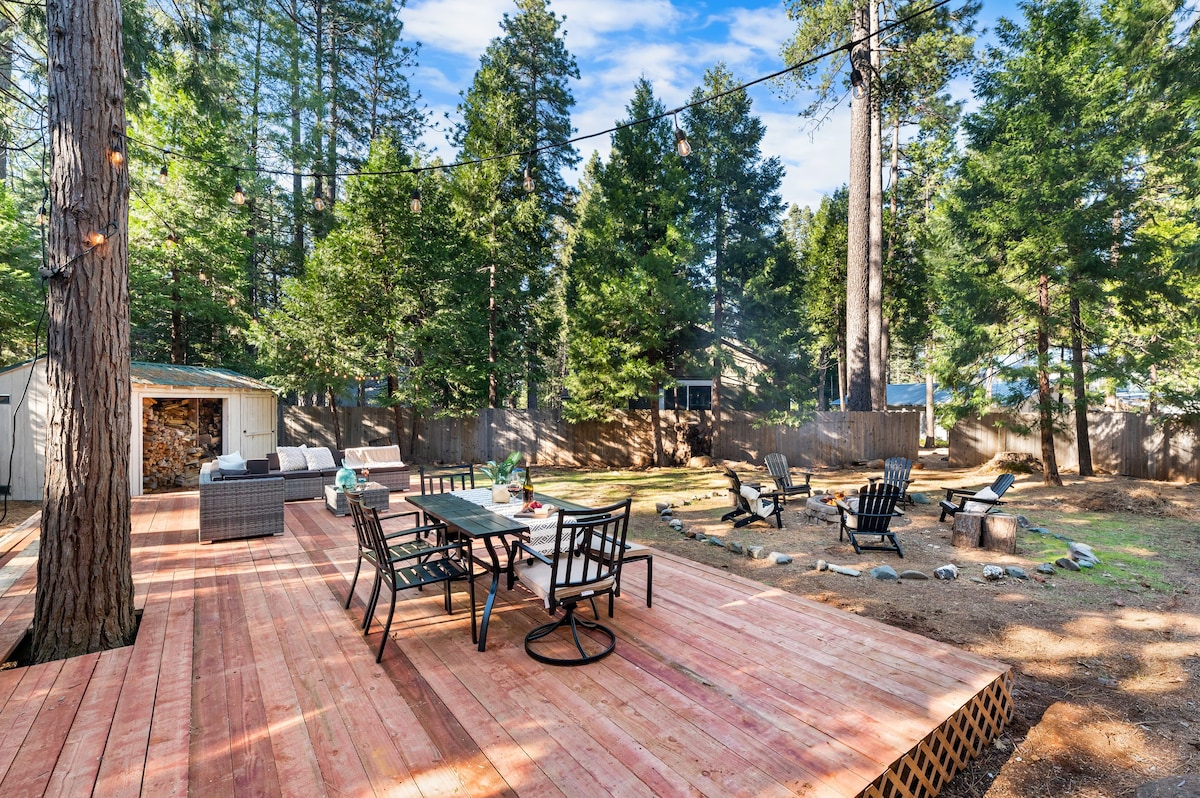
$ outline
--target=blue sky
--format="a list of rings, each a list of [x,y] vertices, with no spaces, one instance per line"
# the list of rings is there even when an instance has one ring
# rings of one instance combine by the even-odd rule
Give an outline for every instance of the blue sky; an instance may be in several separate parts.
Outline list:
[[[668,0],[551,0],[551,9],[565,17],[566,45],[578,61],[581,79],[572,83],[576,103],[571,120],[580,134],[599,132],[622,120],[636,80],[644,74],[667,109],[683,105],[708,68],[723,60],[741,83],[784,68],[779,51],[795,26],[786,16],[781,0],[700,1]],[[458,94],[470,85],[481,55],[492,38],[500,34],[499,23],[504,13],[517,11],[512,0],[411,0],[403,13],[407,41],[421,41],[420,64],[412,78],[435,120],[449,130],[457,120]],[[849,106],[844,102],[818,126],[798,116],[803,100],[786,98],[767,83],[752,88],[753,110],[766,124],[763,154],[780,158],[786,169],[782,193],[785,202],[816,207],[822,197],[847,181]],[[978,25],[990,27],[998,16],[1019,17],[1012,0],[985,1]],[[443,133],[434,132],[424,142],[449,161],[454,152]],[[578,145],[585,162],[594,149],[607,156],[609,142],[605,136]],[[965,98],[970,87],[962,84],[956,91]]]

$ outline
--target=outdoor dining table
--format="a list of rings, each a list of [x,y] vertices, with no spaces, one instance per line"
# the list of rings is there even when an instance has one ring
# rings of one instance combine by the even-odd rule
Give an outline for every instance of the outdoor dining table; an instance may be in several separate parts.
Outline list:
[[[539,540],[547,540],[553,545],[558,514],[552,513],[547,518],[513,517],[523,508],[520,502],[497,504],[491,503],[491,489],[469,489],[444,493],[408,496],[407,501],[424,512],[426,516],[444,523],[449,531],[474,541],[481,541],[488,555],[486,559],[478,556],[472,544],[472,561],[490,571],[492,580],[482,615],[478,640],[478,650],[484,652],[489,621],[501,578],[507,567],[507,557],[502,563],[499,550],[508,550],[504,538],[511,536],[519,536],[537,546]],[[567,509],[584,509],[579,505],[539,493],[534,496],[540,503]]]

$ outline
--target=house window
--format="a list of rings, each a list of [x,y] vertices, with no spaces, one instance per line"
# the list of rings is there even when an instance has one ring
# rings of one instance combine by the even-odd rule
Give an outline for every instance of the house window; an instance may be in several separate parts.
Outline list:
[[[682,381],[676,387],[664,390],[662,397],[661,408],[665,410],[706,410],[711,409],[712,401],[712,388],[711,381]]]

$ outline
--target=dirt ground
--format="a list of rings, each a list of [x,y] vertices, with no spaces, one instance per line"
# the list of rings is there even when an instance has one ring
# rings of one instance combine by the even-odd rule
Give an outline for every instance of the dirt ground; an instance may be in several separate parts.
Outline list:
[[[905,509],[906,517],[895,522],[905,554],[866,551],[857,556],[849,543],[839,543],[836,527],[808,521],[798,513],[804,500],[789,503],[782,531],[759,521],[738,531],[719,519],[730,503],[726,494],[684,497],[675,512],[687,531],[710,533],[794,556],[794,563],[782,566],[737,556],[669,529],[664,522],[641,529],[653,545],[1012,665],[1015,715],[1005,732],[941,793],[946,797],[1028,798],[1032,796],[1133,796],[1138,786],[1167,776],[1200,772],[1200,613],[1197,598],[1200,588],[1200,485],[1157,483],[1112,476],[1063,475],[1064,487],[1042,487],[1040,474],[1019,474],[1004,509],[1051,533],[1020,532],[1016,556],[951,547],[951,521],[939,523],[937,501],[946,495],[942,487],[989,485],[995,472],[947,470],[944,450],[923,453],[911,492],[925,494],[932,502]],[[1089,571],[1035,575],[1037,565],[1068,555],[1067,544],[1053,534],[1092,545],[1101,563]],[[811,482],[817,490],[851,490],[878,470],[818,472]],[[870,568],[883,563],[928,574],[929,580],[880,581],[870,577]],[[1021,566],[1032,578],[983,582],[985,564]],[[814,569],[818,559],[863,571],[859,579]],[[959,580],[933,580],[934,569],[949,562],[959,566]],[[744,477],[765,478],[748,464],[737,465]]]
[[[939,523],[937,504],[946,487],[980,487],[995,478],[988,470],[948,470],[943,449],[923,453],[910,492],[928,497],[931,503],[908,507],[896,524],[905,555],[870,551],[857,556],[848,543],[839,543],[836,528],[808,522],[798,513],[804,502],[795,499],[784,515],[784,530],[758,521],[738,531],[719,519],[730,503],[718,472],[671,469],[630,472],[540,474],[539,491],[575,491],[589,481],[602,493],[635,494],[635,510],[631,536],[660,548],[999,660],[1013,666],[1015,715],[1006,730],[941,793],[949,798],[1030,798],[1034,797],[1129,798],[1140,785],[1173,775],[1200,773],[1200,575],[1200,485],[1158,483],[1113,476],[1080,477],[1066,473],[1063,488],[1043,487],[1040,474],[1019,474],[1003,508],[1054,534],[1092,545],[1101,562],[1091,571],[1035,576],[1036,565],[1068,555],[1065,541],[1022,529],[1016,556],[951,547],[951,523]],[[793,564],[776,565],[739,556],[671,530],[653,511],[654,501],[671,500],[686,532],[712,534],[792,555]],[[866,466],[862,470],[818,471],[811,482],[819,491],[852,490],[880,471]],[[870,568],[884,563],[929,574],[930,580],[879,581],[868,576]],[[983,582],[985,564],[1019,565],[1035,579]],[[10,503],[0,534],[38,509],[34,503]],[[818,559],[864,571],[859,579],[814,569]],[[932,579],[935,567],[954,562],[962,574],[955,582]],[[733,464],[745,478],[764,480],[766,473],[750,464]]]

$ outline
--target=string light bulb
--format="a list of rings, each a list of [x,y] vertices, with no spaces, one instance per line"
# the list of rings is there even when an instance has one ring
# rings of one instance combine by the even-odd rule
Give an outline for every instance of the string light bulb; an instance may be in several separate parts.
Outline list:
[[[87,241],[92,247],[96,247],[100,246],[106,242],[107,237],[103,231],[91,231],[87,237]]]
[[[325,201],[323,196],[319,194],[314,196],[313,205],[314,209],[318,212],[325,210]]]
[[[119,168],[124,162],[124,155],[120,147],[119,143],[115,143],[109,153],[109,159],[112,165]]]
[[[43,204],[37,213],[36,220],[37,225],[44,226],[48,223],[48,214],[46,206]]]
[[[852,88],[852,92],[855,99],[861,99],[865,92],[865,82],[862,73],[856,68],[852,68],[850,75],[850,80]]]
[[[178,243],[179,239],[177,235],[172,232],[165,238],[164,243],[167,248],[174,248]]]
[[[411,196],[410,208],[413,214],[420,214],[422,209],[422,203],[419,189],[414,189]]]
[[[158,182],[160,186],[165,186],[168,181],[168,166],[164,163],[160,169],[158,176]]]
[[[198,273],[198,279],[202,282],[207,282],[207,276],[205,272],[201,269]]]
[[[523,176],[523,188],[526,193],[533,193],[535,185],[531,174],[530,167],[526,165]]]
[[[243,205],[246,200],[245,194],[242,186],[239,181],[235,186],[232,201],[237,205]]]
[[[685,158],[691,154],[692,149],[684,131],[676,125],[674,133],[676,150],[679,156]]]
[[[228,304],[231,308],[237,306],[237,301],[236,297],[231,296],[228,300]]]

